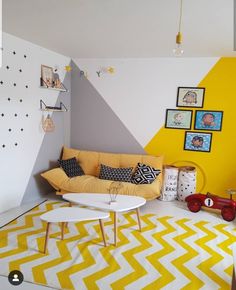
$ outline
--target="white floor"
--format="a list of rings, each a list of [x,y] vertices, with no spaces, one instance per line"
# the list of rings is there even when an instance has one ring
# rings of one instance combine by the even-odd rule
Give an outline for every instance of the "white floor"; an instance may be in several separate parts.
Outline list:
[[[30,210],[34,207],[36,206],[45,200],[46,199],[41,199],[39,200],[22,205],[22,206],[11,209],[1,214],[0,215],[0,228],[4,226],[21,215]]]
[[[197,221],[200,220],[214,221],[214,222],[218,221],[220,224],[223,221],[220,213],[212,212],[207,211],[209,210],[202,210],[197,213],[193,213],[188,210],[185,203],[177,201],[169,202],[165,202],[158,200],[154,200],[146,203],[141,209],[141,214],[151,213],[155,213],[159,216],[167,216],[165,215],[180,217],[184,217],[193,219]],[[17,289],[32,290],[37,290],[41,289],[46,290],[54,288],[52,288],[36,285],[31,283],[23,282],[21,285],[17,286]],[[8,281],[7,277],[0,276],[0,289],[8,290],[9,289],[16,289],[16,286],[12,286]],[[4,214],[4,221],[6,224],[7,218],[12,221],[13,214],[14,212],[9,211],[9,217],[6,211]],[[29,204],[26,206],[17,208],[14,213],[18,212],[21,214],[24,209],[29,210]],[[236,221],[230,222],[236,226]],[[0,215],[0,220],[2,220],[2,215]],[[60,199],[60,196],[55,199]],[[50,196],[49,199],[53,199]]]

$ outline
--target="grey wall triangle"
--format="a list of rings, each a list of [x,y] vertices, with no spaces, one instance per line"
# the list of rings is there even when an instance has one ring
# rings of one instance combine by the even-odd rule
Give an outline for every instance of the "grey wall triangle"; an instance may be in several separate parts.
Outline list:
[[[125,126],[115,113],[89,81],[84,76],[80,77],[80,70],[76,64],[72,60],[72,79],[71,88],[72,92],[71,99],[71,147],[87,150],[91,150],[107,152],[128,153],[146,154],[143,148]]]
[[[53,121],[55,125],[55,131],[51,133],[45,133],[44,138],[35,162],[29,181],[22,200],[22,204],[40,199],[50,192],[55,191],[48,183],[48,182],[41,177],[40,174],[42,172],[58,166],[57,160],[59,159],[63,145],[70,146],[70,119],[71,86],[71,74],[69,71],[66,75],[63,81],[63,85],[64,84],[68,90],[68,92],[60,92],[58,97],[56,106],[59,106],[60,102],[62,101],[68,109],[68,112],[53,112],[52,117]]]

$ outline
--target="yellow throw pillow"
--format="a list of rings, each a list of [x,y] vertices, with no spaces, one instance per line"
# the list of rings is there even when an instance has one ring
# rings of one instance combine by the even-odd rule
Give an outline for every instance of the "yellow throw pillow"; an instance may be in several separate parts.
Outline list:
[[[44,178],[57,190],[59,190],[61,188],[61,184],[66,180],[69,179],[67,175],[66,174],[63,169],[59,168],[55,168],[55,169],[50,170],[43,173],[40,175]]]

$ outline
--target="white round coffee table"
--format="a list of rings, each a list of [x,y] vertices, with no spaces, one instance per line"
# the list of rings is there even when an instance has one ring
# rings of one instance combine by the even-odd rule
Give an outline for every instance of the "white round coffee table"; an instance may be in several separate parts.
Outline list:
[[[147,202],[143,197],[124,195],[117,195],[116,199],[116,203],[110,204],[110,194],[78,193],[70,193],[62,195],[64,199],[70,202],[70,205],[74,203],[75,204],[81,205],[98,209],[105,211],[112,212],[114,213],[114,244],[117,245],[117,213],[122,212],[133,210],[136,210],[139,229],[141,232],[141,223],[140,219],[139,208]]]
[[[46,253],[47,246],[49,234],[50,224],[53,223],[61,223],[61,238],[63,241],[64,237],[64,229],[65,225],[69,222],[75,222],[93,220],[99,220],[101,230],[104,244],[104,246],[106,246],[106,242],[103,223],[102,220],[109,217],[109,213],[104,212],[100,211],[92,210],[86,208],[66,207],[60,207],[62,208],[57,208],[52,210],[45,213],[40,216],[40,219],[46,222],[47,222],[46,234],[45,241],[44,249],[44,253]]]

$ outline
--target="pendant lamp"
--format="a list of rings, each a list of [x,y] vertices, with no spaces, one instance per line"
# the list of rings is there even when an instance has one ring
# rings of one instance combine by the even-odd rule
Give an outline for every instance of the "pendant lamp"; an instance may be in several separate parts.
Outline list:
[[[42,127],[45,133],[46,132],[53,132],[55,130],[55,126],[51,117],[50,114],[48,114],[45,120],[42,121]]]
[[[182,45],[182,35],[181,31],[182,17],[183,0],[180,0],[180,12],[179,21],[178,32],[176,36],[176,45],[174,49],[173,48],[173,52],[174,56],[178,57],[183,55],[184,51]]]

